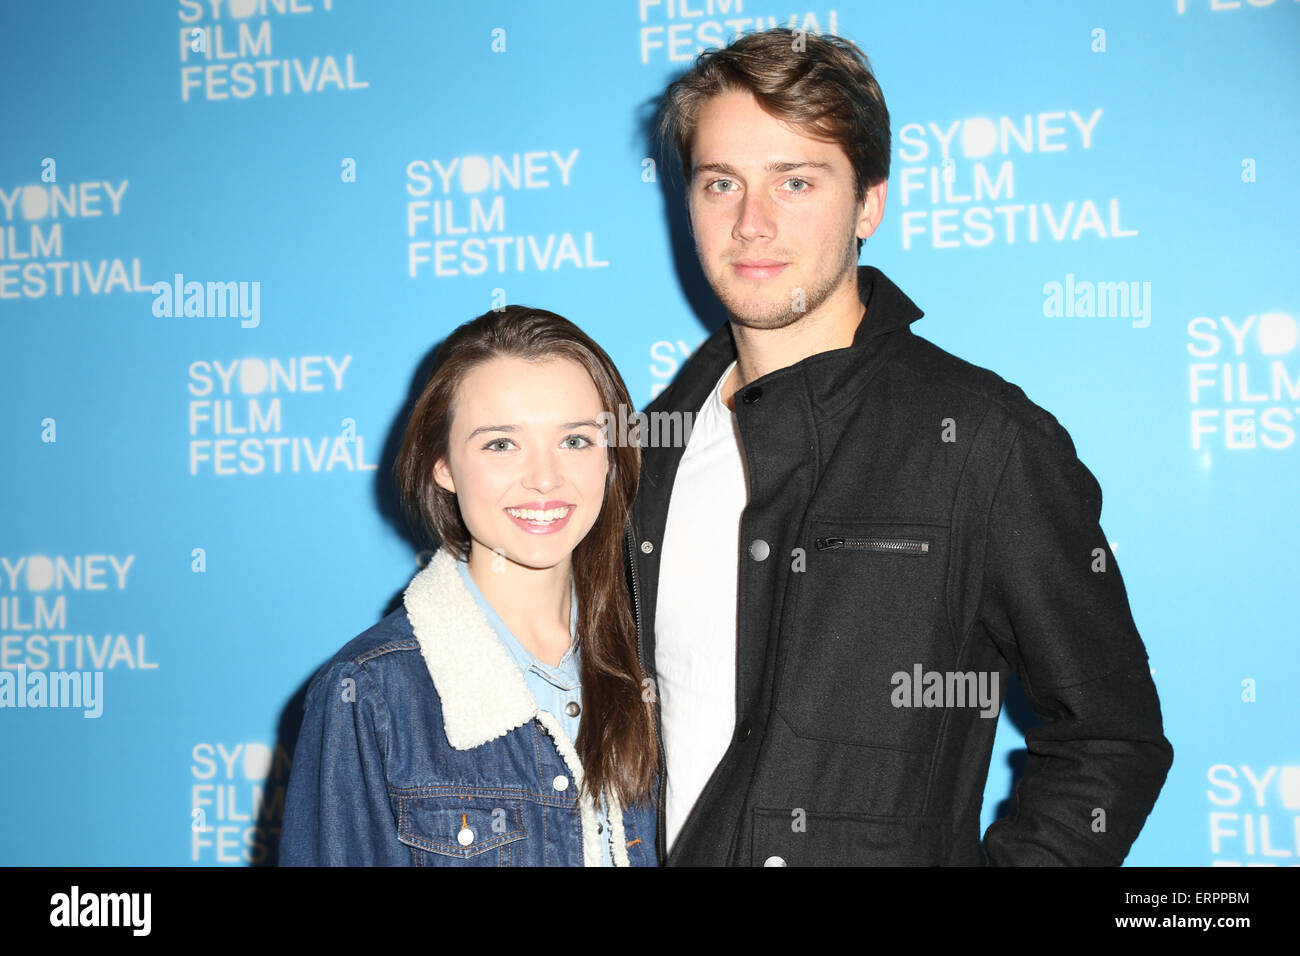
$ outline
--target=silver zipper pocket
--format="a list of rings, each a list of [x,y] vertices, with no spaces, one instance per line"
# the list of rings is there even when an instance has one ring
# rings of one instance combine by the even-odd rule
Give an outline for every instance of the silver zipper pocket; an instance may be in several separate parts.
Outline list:
[[[814,542],[816,549],[820,551],[837,550],[860,550],[895,553],[918,554],[929,554],[931,542],[926,540],[900,538],[827,536],[816,538]]]

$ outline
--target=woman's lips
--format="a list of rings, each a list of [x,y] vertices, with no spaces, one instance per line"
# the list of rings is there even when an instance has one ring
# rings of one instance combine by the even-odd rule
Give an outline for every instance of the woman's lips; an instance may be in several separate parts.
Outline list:
[[[547,523],[541,523],[529,520],[512,514],[508,511],[505,512],[517,526],[532,534],[548,534],[557,532],[566,526],[575,510],[574,506],[568,506],[567,511],[563,516]]]

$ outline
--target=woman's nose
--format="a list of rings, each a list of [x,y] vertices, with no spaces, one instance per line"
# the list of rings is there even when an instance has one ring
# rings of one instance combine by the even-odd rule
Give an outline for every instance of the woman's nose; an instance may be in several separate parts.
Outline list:
[[[562,481],[557,456],[551,449],[538,449],[528,456],[523,479],[523,483],[527,487],[543,491],[551,489]]]

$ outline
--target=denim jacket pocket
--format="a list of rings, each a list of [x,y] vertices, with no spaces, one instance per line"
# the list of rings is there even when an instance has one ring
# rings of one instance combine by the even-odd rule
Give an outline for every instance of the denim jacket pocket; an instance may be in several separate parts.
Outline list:
[[[397,810],[398,840],[412,848],[416,865],[464,865],[489,866],[517,864],[518,847],[510,846],[527,837],[521,800],[496,798],[490,795],[449,792],[433,794],[418,791],[392,794]]]

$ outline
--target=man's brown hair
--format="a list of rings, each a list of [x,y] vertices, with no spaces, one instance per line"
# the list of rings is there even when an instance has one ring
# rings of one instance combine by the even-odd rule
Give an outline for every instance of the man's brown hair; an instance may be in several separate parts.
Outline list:
[[[742,36],[724,48],[702,52],[691,69],[668,86],[661,103],[657,133],[664,160],[670,147],[675,148],[688,193],[692,178],[691,153],[700,108],[706,100],[737,89],[750,92],[764,111],[810,138],[839,145],[854,170],[856,200],[861,203],[868,189],[888,179],[891,151],[890,120],[882,92],[865,55],[853,42],[830,34],[822,36],[782,28]]]

